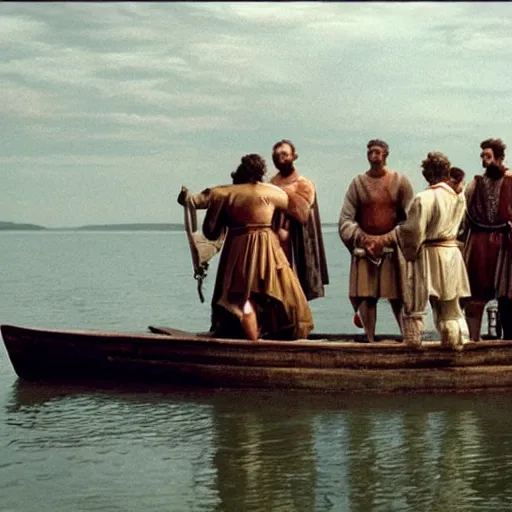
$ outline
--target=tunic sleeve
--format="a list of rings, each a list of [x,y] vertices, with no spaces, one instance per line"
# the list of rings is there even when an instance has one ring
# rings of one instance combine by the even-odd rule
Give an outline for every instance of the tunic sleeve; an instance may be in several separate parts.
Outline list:
[[[206,209],[209,207],[211,200],[211,196],[212,196],[210,188],[205,188],[202,192],[195,194],[188,194],[186,200],[187,204],[191,207],[198,209]]]
[[[416,197],[411,203],[408,211],[407,218],[404,223],[397,228],[397,238],[403,253],[406,260],[413,261],[417,258],[418,252],[422,244],[426,238],[426,228],[427,216],[420,197]]]
[[[404,184],[403,203],[403,207],[404,211],[407,211],[411,202],[414,198],[414,191],[412,188],[411,182],[404,176]]]
[[[399,206],[400,211],[398,217],[399,223],[405,220],[407,216],[407,212],[410,205],[414,197],[414,192],[411,184],[409,180],[404,176],[402,176],[401,190],[400,197],[401,200]]]
[[[474,179],[469,183],[467,184],[465,188],[464,193],[466,200],[468,206],[471,202],[472,197],[475,189],[476,184],[476,180]]]
[[[356,221],[357,208],[358,204],[358,198],[356,182],[354,179],[349,186],[345,196],[340,215],[338,226],[339,236],[348,249],[352,252],[356,245],[359,237],[363,232]]]
[[[296,182],[296,186],[293,191],[284,190],[288,193],[289,203],[287,213],[303,224],[305,224],[308,220],[311,208],[314,202],[315,196],[315,189],[314,185],[311,181],[302,177]]]
[[[287,211],[289,207],[289,197],[287,193],[280,189],[275,191],[275,195],[273,198],[273,203],[276,209],[282,210],[283,211]]]
[[[210,198],[208,204],[207,211],[203,223],[202,231],[204,236],[209,240],[214,241],[219,239],[224,234],[226,226],[226,221],[224,211],[224,205],[226,198],[224,195],[219,194],[209,193]]]
[[[457,235],[457,239],[464,244],[467,240],[469,232],[470,227],[467,215],[467,212],[463,218],[459,227]],[[467,184],[463,192],[465,200],[466,206],[466,213],[467,211],[467,207],[470,203],[476,186],[476,182],[473,178],[469,184]]]

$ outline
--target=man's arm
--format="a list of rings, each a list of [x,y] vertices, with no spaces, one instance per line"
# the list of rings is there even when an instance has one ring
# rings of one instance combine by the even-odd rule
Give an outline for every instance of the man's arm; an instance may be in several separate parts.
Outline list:
[[[188,194],[187,199],[187,204],[192,207],[196,209],[206,209],[210,206],[211,202],[212,193],[210,188],[207,188],[199,193],[195,194]]]
[[[407,217],[407,212],[409,207],[411,203],[414,198],[414,192],[411,184],[407,177],[403,175],[401,175],[400,185],[398,197],[399,199],[397,207],[398,209],[398,222],[400,223],[404,222]]]
[[[424,210],[424,205],[422,204],[421,197],[416,196],[410,205],[405,222],[397,227],[396,233],[398,242],[406,260],[413,261],[417,258],[418,252],[422,244],[426,238],[426,226],[427,216]]]
[[[457,239],[463,246],[466,242],[469,234],[470,225],[469,227],[467,212],[462,220],[457,234]],[[466,186],[463,192],[466,204],[466,212],[470,203],[471,203],[476,183],[475,179],[473,179]]]
[[[290,185],[283,186],[282,189],[288,194],[288,207],[286,211],[287,214],[303,224],[307,223],[310,213],[310,211],[315,199],[315,186],[311,181],[301,176],[296,182]]]
[[[202,230],[204,237],[211,241],[216,241],[225,234],[226,222],[224,211],[224,206],[225,198],[216,194],[214,198],[212,193],[210,198],[205,217],[203,221]]]
[[[340,215],[338,225],[338,231],[341,239],[351,253],[364,234],[356,220],[358,198],[355,181],[354,179],[350,184],[345,196]]]

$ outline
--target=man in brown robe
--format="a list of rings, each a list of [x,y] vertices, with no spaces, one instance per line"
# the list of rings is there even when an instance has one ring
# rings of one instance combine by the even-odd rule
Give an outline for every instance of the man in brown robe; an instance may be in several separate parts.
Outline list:
[[[278,187],[262,182],[267,169],[265,162],[257,153],[243,156],[236,171],[232,173],[233,185],[208,188],[197,194],[190,194],[183,188],[178,197],[179,204],[189,204],[199,209],[208,209],[203,224],[203,233],[206,239],[214,241],[224,238],[212,300],[212,335],[220,337],[245,337],[254,340],[260,337],[284,339],[306,338],[313,327],[311,311],[297,277],[293,271],[282,248],[278,236],[270,226],[276,209],[286,210],[289,201],[286,193]]]
[[[271,178],[270,182],[284,190],[289,198],[289,206],[286,212],[276,211],[273,221],[273,227],[277,232],[284,250],[290,262],[298,277],[308,301],[325,295],[324,286],[329,283],[326,259],[316,192],[314,184],[310,180],[299,174],[294,165],[295,161],[298,157],[293,142],[286,140],[281,140],[273,146],[272,158],[275,166],[279,172]]]
[[[500,139],[486,139],[481,144],[481,161],[485,172],[481,175],[476,175],[466,188],[465,192],[467,204],[467,210],[465,226],[466,237],[464,249],[464,258],[468,271],[472,297],[466,302],[465,309],[471,340],[476,341],[480,340],[482,316],[487,302],[498,298],[498,308],[503,330],[503,339],[512,339],[512,305],[511,252],[510,227],[512,199],[512,178],[503,164],[506,146]]]
[[[349,297],[354,308],[358,312],[369,342],[374,341],[376,321],[377,302],[379,298],[388,298],[399,327],[402,302],[399,261],[396,251],[396,226],[406,218],[405,212],[413,196],[413,189],[408,179],[403,175],[386,167],[389,147],[384,141],[376,139],[367,143],[367,157],[371,167],[368,171],[355,177],[350,184],[345,196],[339,220],[339,234],[343,242],[352,255],[349,289]]]

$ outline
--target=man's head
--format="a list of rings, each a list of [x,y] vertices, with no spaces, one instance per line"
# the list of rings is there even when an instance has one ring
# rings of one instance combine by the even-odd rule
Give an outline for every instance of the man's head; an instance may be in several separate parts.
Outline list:
[[[262,182],[263,178],[267,171],[265,160],[258,154],[248,154],[241,158],[241,163],[235,171],[231,173],[233,184],[241,184]]]
[[[272,159],[275,166],[283,176],[289,176],[294,170],[293,162],[299,157],[296,153],[294,145],[291,141],[284,139],[274,144],[272,151]]]
[[[450,169],[451,165],[449,160],[442,152],[429,152],[426,159],[422,161],[422,173],[427,182],[431,185],[444,181],[448,181],[450,174]]]
[[[456,193],[460,193],[463,188],[463,183],[465,176],[465,172],[461,169],[457,167],[451,167],[449,173],[449,177],[447,182]]]
[[[372,168],[381,168],[386,165],[387,157],[389,153],[389,147],[387,143],[379,139],[373,139],[368,142],[367,147],[367,158]]]
[[[486,169],[486,174],[490,177],[496,179],[500,178],[504,174],[503,161],[505,157],[505,152],[506,146],[501,139],[494,139],[490,138],[481,142],[480,146],[482,151],[480,155],[482,163],[482,167]]]

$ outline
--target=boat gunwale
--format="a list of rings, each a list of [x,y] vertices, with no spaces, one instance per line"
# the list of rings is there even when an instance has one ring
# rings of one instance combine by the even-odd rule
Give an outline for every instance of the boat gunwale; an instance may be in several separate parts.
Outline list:
[[[465,351],[482,350],[493,348],[512,348],[512,340],[501,340],[470,342],[466,343],[462,351],[454,351],[447,347],[442,347],[439,341],[424,341],[419,348],[408,346],[398,340],[369,342],[350,341],[312,340],[305,339],[289,341],[275,340],[249,340],[229,338],[219,338],[185,332],[178,334],[114,331],[90,329],[54,329],[23,327],[10,324],[1,324],[0,329],[1,333],[13,337],[21,335],[36,337],[40,335],[54,335],[62,337],[66,336],[115,340],[122,339],[133,341],[165,343],[171,341],[203,345],[213,345],[245,348],[274,349],[317,349],[337,351],[341,349],[365,352],[371,351],[400,352],[419,354],[424,351],[431,350],[438,350],[447,351],[462,355]],[[338,335],[338,333],[325,333],[329,337]],[[340,336],[347,336],[341,333]]]

